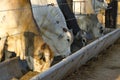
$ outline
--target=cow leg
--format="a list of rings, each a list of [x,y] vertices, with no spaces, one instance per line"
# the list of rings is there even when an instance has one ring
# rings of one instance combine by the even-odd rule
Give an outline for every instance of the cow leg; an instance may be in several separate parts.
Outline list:
[[[24,43],[24,39],[22,34],[17,35],[8,37],[7,42],[7,46],[8,44],[7,50],[8,52],[6,53],[11,53],[12,51],[12,54],[11,55],[9,54],[11,57],[13,55],[13,51],[16,55],[17,56],[19,56],[21,60],[24,60],[25,58],[25,54]]]
[[[7,37],[3,37],[5,38],[0,38],[0,61],[1,61],[3,57],[3,53],[5,45],[5,44]]]
[[[15,50],[16,56],[19,56],[21,60],[25,60],[26,59],[25,54],[25,43],[23,34],[18,34],[20,35],[15,36],[15,45],[16,49]]]
[[[21,39],[23,38],[19,39],[18,39],[16,43],[16,45],[20,45],[16,47],[17,56],[20,56],[20,59],[23,60],[25,59],[25,54],[24,50],[25,52],[24,45],[24,41]]]

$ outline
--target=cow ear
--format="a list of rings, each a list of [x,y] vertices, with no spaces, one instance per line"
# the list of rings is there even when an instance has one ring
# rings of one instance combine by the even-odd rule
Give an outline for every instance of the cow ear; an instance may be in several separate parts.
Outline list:
[[[73,34],[73,29],[70,29],[69,32]]]
[[[65,32],[69,31],[65,28],[63,28],[63,31]]]

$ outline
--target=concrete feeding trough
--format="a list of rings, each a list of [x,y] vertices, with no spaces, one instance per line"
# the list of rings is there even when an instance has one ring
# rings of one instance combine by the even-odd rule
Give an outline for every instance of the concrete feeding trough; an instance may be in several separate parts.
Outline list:
[[[21,78],[24,74],[28,72],[27,68],[26,61],[21,61],[19,57],[14,57],[16,58],[12,58],[0,63],[0,80],[8,80],[17,79]]]
[[[46,71],[33,77],[33,78],[30,79],[32,80],[60,80],[67,75],[76,70],[81,66],[87,62],[87,61],[96,56],[102,51],[111,45],[118,39],[120,38],[120,29],[117,29],[113,31],[100,38],[96,40],[84,47],[79,50],[71,55],[64,59],[58,63],[54,65]]]
[[[23,75],[21,71],[21,69],[20,65],[18,61],[19,61],[19,58],[17,57],[10,59],[0,63],[0,80],[9,80],[14,77],[19,78]]]
[[[52,66],[46,71],[31,78],[30,80],[60,80],[67,75],[76,70],[81,66],[87,62],[87,61],[96,56],[102,51],[114,43],[116,40],[120,38],[120,29],[117,29],[113,31],[96,40],[84,47],[74,53],[61,61],[58,63]],[[14,77],[17,78],[19,78],[23,76],[24,75],[23,72],[26,73],[26,69],[24,65],[24,69],[23,66],[21,66],[19,58],[14,58],[9,60],[8,60],[1,63],[0,64],[0,80],[9,80]]]

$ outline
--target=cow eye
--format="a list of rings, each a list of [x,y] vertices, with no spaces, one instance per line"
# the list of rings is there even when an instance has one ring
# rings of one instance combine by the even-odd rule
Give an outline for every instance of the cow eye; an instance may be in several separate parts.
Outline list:
[[[59,21],[56,21],[57,24],[59,24]]]
[[[67,39],[68,42],[70,42],[70,39]]]

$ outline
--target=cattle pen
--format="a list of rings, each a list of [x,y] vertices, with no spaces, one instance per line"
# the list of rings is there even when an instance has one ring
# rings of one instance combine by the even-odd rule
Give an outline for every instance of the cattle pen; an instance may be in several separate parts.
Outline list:
[[[45,71],[41,73],[35,72],[37,71],[26,70],[27,67],[28,69],[28,65],[26,65],[26,60],[25,62],[20,60],[19,57],[15,57],[7,60],[0,63],[0,80],[120,80],[120,40],[120,22],[119,15],[120,11],[118,11],[117,17],[114,17],[114,15],[109,14],[109,9],[108,11],[104,13],[104,17],[103,14],[101,18],[105,20],[102,20],[104,25],[110,26],[112,23],[110,16],[112,16],[113,19],[117,19],[115,20],[113,20],[114,25],[111,26],[112,30],[108,33],[96,39],[80,49],[76,51],[67,57],[61,60],[55,62],[55,64],[53,60],[54,65],[53,63],[50,67],[50,68]],[[75,7],[75,2],[72,2],[72,0],[68,0],[67,0],[69,3],[69,7],[71,7],[71,9],[75,9],[74,11],[76,10]],[[70,6],[71,2],[74,4],[74,5]],[[120,10],[120,6],[119,4],[118,10]],[[76,14],[77,17],[80,14]],[[106,15],[109,15],[109,17],[106,17]],[[48,5],[52,5],[54,4],[50,4]],[[74,1],[76,1],[77,0],[73,0]],[[80,11],[82,10],[80,9],[79,9]],[[106,20],[104,19],[107,18]],[[113,0],[109,0],[111,1]],[[111,22],[108,22],[109,21]]]
[[[92,58],[97,56],[100,52],[104,50],[108,47],[116,42],[116,39],[117,41],[120,37],[120,29],[117,29],[113,31],[98,39],[94,41],[88,45],[84,47],[68,57],[64,59],[58,63],[51,67],[46,71],[31,78],[30,80],[62,80],[63,78],[64,77],[71,73],[71,72],[75,72],[74,71],[79,69],[79,67],[86,63],[86,62]],[[0,76],[0,77],[2,80],[6,80],[14,75],[15,77],[20,76],[23,74],[19,72],[20,70],[20,68],[16,68],[16,70],[13,69],[16,67],[18,67],[18,61],[17,60],[13,60],[13,62],[9,63],[9,61],[5,62],[6,63],[1,63],[0,67],[1,69],[0,68],[0,73],[3,73]],[[14,63],[17,62],[15,65],[12,65],[12,63]],[[7,77],[4,77],[4,75],[7,75]],[[10,70],[7,69],[11,68]],[[11,66],[6,66],[9,65]],[[16,71],[17,69],[17,73]],[[9,71],[9,74],[8,72]]]

